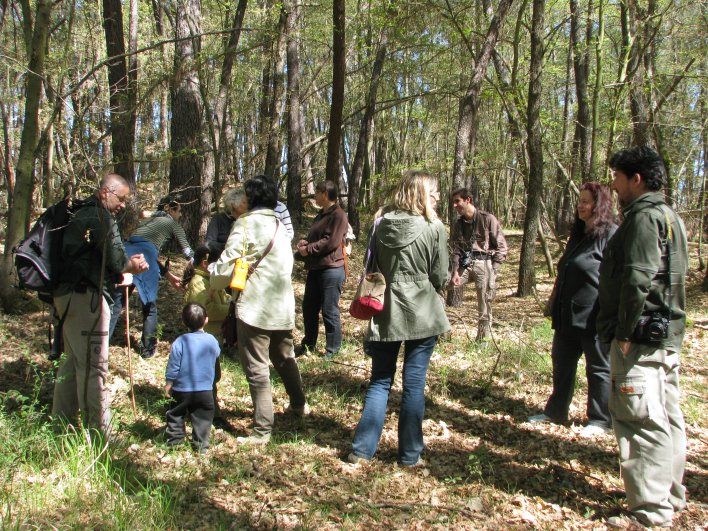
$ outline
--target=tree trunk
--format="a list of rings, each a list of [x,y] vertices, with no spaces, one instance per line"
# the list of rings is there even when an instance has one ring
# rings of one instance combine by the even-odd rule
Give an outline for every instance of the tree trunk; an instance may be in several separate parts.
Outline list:
[[[286,52],[287,64],[287,109],[288,146],[287,153],[287,203],[296,233],[302,223],[302,175],[304,170],[302,156],[302,140],[304,136],[304,123],[301,109],[300,90],[299,42],[298,35],[299,5],[297,0],[292,0],[288,3]]]
[[[589,42],[583,42],[580,21],[580,10],[577,0],[570,0],[570,42],[573,53],[573,68],[575,76],[575,82],[577,106],[573,147],[573,170],[571,174],[574,179],[584,182],[590,181],[590,163],[591,117],[588,92],[589,62]]]
[[[345,77],[346,71],[345,28],[345,0],[333,0],[333,55],[332,60],[333,69],[331,103],[329,123],[326,166],[325,173],[326,179],[339,184],[341,174],[340,153],[342,134]]]
[[[122,9],[121,0],[103,0],[104,17],[103,21],[106,43],[106,49],[109,60],[108,65],[109,96],[110,106],[110,125],[112,156],[114,171],[126,179],[133,189],[135,179],[133,159],[133,153],[135,130],[135,96],[130,93],[135,90],[135,85],[130,83],[126,63]],[[132,75],[137,76],[137,64],[135,64],[136,71]]]
[[[473,160],[476,148],[476,137],[478,124],[477,117],[482,86],[491,57],[493,51],[498,41],[500,32],[513,0],[500,0],[499,4],[489,26],[485,40],[481,48],[476,55],[469,85],[466,93],[460,101],[454,158],[452,185],[453,189],[472,185],[472,176],[466,174],[466,160]]]
[[[196,35],[200,34],[201,6],[199,0],[180,0],[176,5],[176,17],[174,79],[172,94],[171,148],[172,157],[170,164],[169,188],[172,193],[178,193],[183,204],[183,223],[190,243],[201,241],[206,232],[210,211],[212,190],[208,188],[208,183],[203,183],[203,159],[202,134],[204,125],[203,120],[203,105],[195,63],[195,57],[199,50],[199,39]]]
[[[388,36],[386,26],[381,30],[381,36],[373,67],[363,116],[360,129],[355,155],[352,166],[352,172],[349,189],[348,218],[357,239],[360,233],[360,222],[358,208],[362,178],[368,155],[370,133],[373,125],[377,94],[379,84],[387,49]]]
[[[12,209],[9,210],[8,215],[4,254],[0,274],[0,295],[4,308],[9,311],[13,309],[16,301],[16,292],[14,288],[12,250],[20,241],[28,229],[34,181],[34,172],[37,146],[40,134],[39,111],[49,31],[51,4],[50,0],[37,0],[33,29],[30,18],[23,20],[26,33],[32,33],[29,58],[26,77],[24,120],[16,169],[16,178],[12,200]],[[29,1],[25,0],[21,3],[26,6],[27,13],[29,13]]]
[[[535,271],[534,267],[535,245],[538,228],[538,222],[541,210],[541,195],[543,191],[543,159],[541,123],[540,119],[543,60],[544,18],[545,0],[533,0],[533,8],[531,32],[531,50],[528,101],[528,118],[527,129],[529,164],[529,174],[527,194],[527,201],[519,269],[519,277],[517,295],[522,297],[532,294],[535,283]]]
[[[264,169],[265,174],[272,177],[277,181],[279,167],[281,147],[281,135],[282,111],[283,107],[282,103],[284,88],[284,72],[286,37],[287,15],[285,10],[281,8],[279,18],[276,41],[273,47],[272,69],[270,77],[272,83],[270,109],[268,124],[266,155]]]

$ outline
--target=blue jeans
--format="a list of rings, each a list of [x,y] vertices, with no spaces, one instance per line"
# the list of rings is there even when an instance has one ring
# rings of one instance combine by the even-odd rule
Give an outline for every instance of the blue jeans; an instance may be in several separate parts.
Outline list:
[[[337,353],[341,347],[342,335],[339,306],[339,301],[345,277],[345,273],[343,267],[315,270],[308,271],[302,307],[303,311],[304,329],[305,335],[301,344],[314,352],[316,346],[319,329],[319,313],[322,312],[326,336],[326,349],[325,354],[331,356]]]
[[[150,353],[155,351],[157,343],[157,338],[156,334],[158,321],[156,301],[144,305],[141,301],[143,317],[143,328],[141,341],[142,353]],[[112,337],[118,321],[122,313],[125,304],[128,312],[127,304],[124,300],[125,288],[120,287],[114,295],[114,303],[111,312],[109,331],[109,341],[112,341]]]
[[[398,432],[398,461],[405,465],[413,465],[417,463],[424,447],[422,425],[425,408],[424,390],[430,358],[437,341],[437,335],[428,338],[404,341],[403,388],[399,413]],[[355,433],[352,445],[353,454],[370,460],[376,452],[383,428],[389,395],[394,379],[398,354],[402,341],[392,342],[369,342],[366,349],[372,358],[372,371],[363,412]]]

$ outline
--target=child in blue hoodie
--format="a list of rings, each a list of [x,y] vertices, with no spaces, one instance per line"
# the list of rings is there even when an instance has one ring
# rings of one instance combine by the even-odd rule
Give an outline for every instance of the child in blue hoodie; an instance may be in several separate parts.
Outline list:
[[[172,345],[166,369],[165,395],[172,396],[174,402],[166,414],[166,441],[169,446],[179,445],[186,437],[185,416],[190,415],[192,426],[192,447],[201,453],[205,453],[209,445],[210,432],[214,417],[215,404],[212,391],[214,382],[215,362],[220,353],[219,343],[213,335],[204,332],[204,326],[208,321],[206,310],[202,305],[191,303],[183,307],[182,318],[190,332],[179,336]]]

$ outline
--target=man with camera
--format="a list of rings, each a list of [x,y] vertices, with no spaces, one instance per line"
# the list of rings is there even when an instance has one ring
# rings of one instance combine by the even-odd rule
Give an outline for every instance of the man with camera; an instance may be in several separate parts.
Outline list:
[[[452,205],[460,216],[452,227],[451,242],[452,247],[451,260],[452,273],[451,286],[460,286],[474,280],[478,304],[478,328],[476,340],[481,341],[490,336],[492,321],[492,304],[495,294],[497,272],[507,256],[507,244],[499,223],[493,214],[482,211],[475,207],[471,192],[465,187],[452,192]]]
[[[613,527],[629,527],[637,523],[646,526],[671,526],[673,513],[686,508],[685,489],[682,484],[686,449],[685,425],[679,405],[679,355],[685,328],[685,279],[688,263],[687,241],[684,223],[666,203],[660,189],[667,183],[663,161],[653,148],[642,146],[619,151],[610,158],[609,165],[613,174],[612,188],[617,194],[623,213],[623,222],[607,245],[600,269],[598,332],[601,342],[610,343],[611,385],[609,405],[619,449],[621,474],[624,482],[630,515],[613,517],[606,523]]]

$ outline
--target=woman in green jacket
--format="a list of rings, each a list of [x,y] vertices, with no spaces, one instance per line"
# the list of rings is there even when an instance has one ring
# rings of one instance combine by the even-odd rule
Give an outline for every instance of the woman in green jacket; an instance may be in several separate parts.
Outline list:
[[[438,292],[448,281],[448,265],[447,236],[444,226],[435,213],[439,196],[437,180],[425,172],[412,171],[405,174],[393,197],[392,203],[374,226],[376,241],[374,258],[377,269],[384,275],[387,284],[383,311],[371,319],[366,339],[367,353],[372,357],[372,370],[363,412],[356,430],[349,461],[355,463],[371,460],[375,454],[384,424],[388,397],[394,378],[400,346],[404,342],[403,385],[398,428],[398,461],[405,466],[416,466],[424,447],[422,425],[425,406],[424,392],[428,365],[439,335],[451,330]]]

